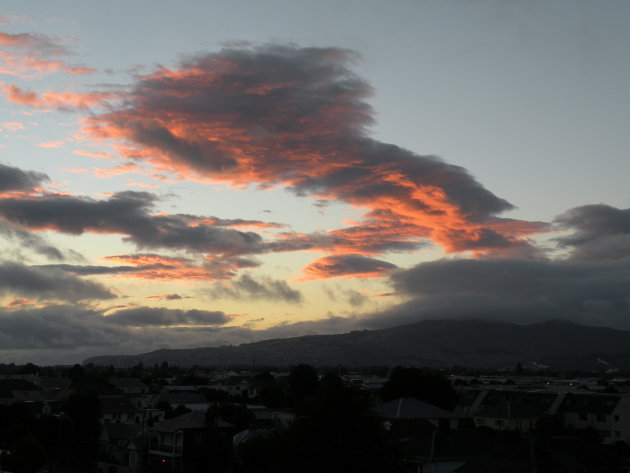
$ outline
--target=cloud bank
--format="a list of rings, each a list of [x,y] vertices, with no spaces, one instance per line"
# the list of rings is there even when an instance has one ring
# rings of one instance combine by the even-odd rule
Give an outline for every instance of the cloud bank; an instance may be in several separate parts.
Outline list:
[[[425,319],[454,318],[490,318],[524,323],[559,318],[587,324],[608,326],[630,330],[630,209],[619,209],[602,204],[577,207],[566,212],[554,220],[558,228],[566,233],[558,239],[560,246],[568,251],[568,256],[551,259],[494,259],[484,260],[460,259],[442,260],[422,263],[410,269],[401,270],[391,275],[391,283],[398,293],[408,298],[407,302],[381,314],[373,314],[368,320],[372,327],[412,322]]]

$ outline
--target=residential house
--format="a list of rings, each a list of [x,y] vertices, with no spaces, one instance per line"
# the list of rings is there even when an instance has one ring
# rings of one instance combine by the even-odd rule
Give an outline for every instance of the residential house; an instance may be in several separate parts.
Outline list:
[[[483,408],[473,416],[476,427],[489,427],[495,430],[504,430],[517,431],[523,433],[529,433],[533,432],[539,419],[544,417],[548,414],[530,405],[517,402],[506,401],[498,404],[494,404]]]
[[[108,423],[103,425],[99,441],[99,456],[97,468],[97,473],[139,473],[148,442],[148,435],[143,425],[139,424]]]
[[[630,396],[621,394],[567,393],[563,398],[557,412],[563,416],[565,424],[579,429],[589,427],[596,428],[604,443],[613,443],[619,441],[630,442]]]
[[[198,411],[205,412],[209,408],[210,404],[202,393],[198,391],[166,391],[159,396],[159,401],[164,401],[169,403],[172,407],[183,406],[194,411]]]
[[[11,405],[17,402],[30,401],[44,401],[45,397],[41,389],[30,382],[23,379],[2,379],[0,382],[0,405]]]
[[[45,393],[46,399],[51,400],[59,398],[59,393],[70,386],[72,382],[69,378],[53,376],[47,376],[39,378],[37,386]]]
[[[225,380],[222,380],[211,386],[212,388],[226,392],[233,396],[245,396],[249,398],[253,398],[257,396],[257,383],[254,378],[242,376],[233,376]]]
[[[446,429],[453,429],[457,428],[460,416],[441,408],[414,398],[407,397],[394,400],[378,405],[373,408],[373,412],[380,417],[387,420],[390,426],[395,422],[402,426],[403,423],[410,425],[422,423],[428,423],[435,427]]]
[[[207,425],[205,414],[199,411],[192,411],[149,428],[148,463],[170,463],[175,471],[196,471],[197,465],[208,460],[209,453],[213,451],[229,452],[231,439],[233,434],[233,425],[219,418],[215,419],[212,425]]]
[[[504,389],[465,389],[461,394],[455,412],[461,415],[469,416],[473,416],[486,407],[496,405],[503,403],[510,402],[514,405],[519,404],[527,405],[549,414],[555,413],[559,404],[559,398],[556,392],[513,390]]]
[[[109,379],[109,383],[115,387],[119,391],[124,394],[128,395],[132,395],[145,394],[149,392],[148,386],[143,383],[138,379],[134,378],[113,377]]]
[[[136,408],[132,402],[127,397],[118,395],[119,396],[103,396],[99,397],[101,412],[101,419],[105,424],[110,423],[137,424],[141,423],[143,419],[143,411]]]

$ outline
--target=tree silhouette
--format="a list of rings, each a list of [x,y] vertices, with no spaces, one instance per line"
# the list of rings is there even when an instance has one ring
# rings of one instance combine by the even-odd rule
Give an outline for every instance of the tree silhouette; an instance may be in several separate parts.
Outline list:
[[[451,384],[439,371],[427,369],[420,369],[412,367],[396,367],[392,372],[390,378],[383,386],[381,390],[381,397],[385,402],[403,397],[412,397],[449,410],[453,409],[457,400],[457,394]]]
[[[386,443],[383,424],[369,413],[367,401],[359,391],[353,388],[345,387],[339,378],[333,375],[328,375],[323,378],[316,393],[304,398],[299,407],[299,417],[289,427],[249,441],[239,449],[241,463],[236,466],[235,471],[245,473],[287,473],[291,472],[310,473],[320,472],[369,473],[396,471],[397,456],[394,450]]]
[[[306,364],[300,364],[292,369],[287,379],[295,400],[299,401],[308,396],[313,395],[317,392],[319,385],[319,377],[317,371],[313,366]]]

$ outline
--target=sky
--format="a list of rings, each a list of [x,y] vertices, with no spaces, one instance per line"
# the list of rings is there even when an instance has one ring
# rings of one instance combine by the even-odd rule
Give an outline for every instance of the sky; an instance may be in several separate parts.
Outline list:
[[[77,0],[19,2],[4,0],[0,20],[0,362],[75,363],[94,355],[133,354],[159,349],[239,344],[268,338],[380,328],[433,319],[485,318],[521,323],[560,319],[630,330],[630,215],[628,186],[630,137],[630,4],[624,0],[584,1],[446,0],[394,1],[357,0],[185,1],[81,2]]]

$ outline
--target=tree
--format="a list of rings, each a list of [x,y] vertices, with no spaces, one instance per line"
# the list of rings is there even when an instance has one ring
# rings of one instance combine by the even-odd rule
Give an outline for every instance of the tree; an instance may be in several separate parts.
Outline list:
[[[64,406],[64,414],[60,420],[60,430],[62,433],[61,444],[67,445],[86,461],[94,460],[98,452],[98,440],[101,427],[100,420],[100,403],[96,394],[92,393],[74,393],[68,399]]]
[[[389,380],[384,384],[381,390],[381,397],[385,402],[403,397],[412,397],[449,410],[453,409],[457,400],[457,394],[451,384],[439,371],[428,369],[420,369],[413,367],[408,368],[399,366],[393,370]]]
[[[31,435],[30,435],[19,440],[16,444],[13,451],[8,460],[9,468],[17,473],[38,473],[47,462],[46,452],[40,443]]]
[[[255,419],[254,413],[243,404],[225,403],[218,406],[210,406],[206,412],[206,424],[211,426],[215,424],[219,417],[228,422],[234,425],[237,431],[243,430],[249,427],[250,423],[254,421]]]
[[[306,364],[299,364],[291,370],[287,379],[295,400],[298,401],[310,395],[314,395],[317,391],[319,386],[319,377],[317,371],[313,366]]]
[[[247,473],[287,473],[291,472],[310,473],[320,472],[373,473],[396,470],[398,458],[395,452],[386,441],[384,428],[381,422],[369,413],[367,401],[357,389],[344,386],[340,379],[334,375],[328,375],[323,378],[318,391],[304,399],[300,406],[300,416],[288,427],[248,441],[238,451],[241,462],[233,471]]]
[[[26,363],[20,370],[20,374],[35,374],[39,371],[39,367],[35,365],[32,363]]]
[[[78,364],[74,364],[68,371],[68,377],[73,381],[80,381],[85,379],[86,375],[81,365]]]

